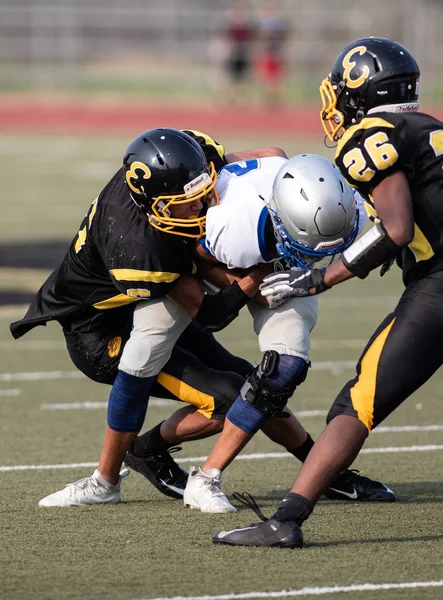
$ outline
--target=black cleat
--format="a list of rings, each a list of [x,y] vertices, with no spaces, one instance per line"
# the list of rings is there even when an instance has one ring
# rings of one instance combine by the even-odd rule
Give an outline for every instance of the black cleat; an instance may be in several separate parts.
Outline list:
[[[301,528],[294,522],[291,521],[281,522],[271,518],[262,523],[254,524],[244,527],[218,533],[213,535],[212,539],[214,544],[222,544],[240,546],[273,547],[286,548],[301,548],[303,544],[303,536]]]
[[[394,502],[396,499],[395,493],[382,483],[361,475],[359,471],[347,469],[340,474],[324,493],[328,498],[352,501],[357,501]]]
[[[125,465],[142,475],[163,494],[170,497],[182,500],[188,477],[187,472],[180,468],[169,454],[182,449],[175,447],[168,450],[144,457],[137,456],[128,451],[124,460]]]
[[[212,539],[214,544],[220,544],[240,546],[273,547],[288,548],[301,548],[303,544],[303,534],[301,529],[297,523],[293,521],[279,521],[272,517],[268,520],[262,512],[254,499],[247,491],[240,494],[235,492],[232,496],[240,502],[255,512],[256,515],[261,519],[262,523],[252,524],[242,528],[238,528],[228,531],[224,531],[213,535]]]

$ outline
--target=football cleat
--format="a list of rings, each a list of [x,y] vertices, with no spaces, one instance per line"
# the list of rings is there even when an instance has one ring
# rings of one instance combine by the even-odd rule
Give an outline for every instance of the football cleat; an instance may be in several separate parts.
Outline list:
[[[293,521],[280,522],[272,518],[264,522],[214,534],[212,538],[214,544],[222,544],[240,546],[252,546],[269,547],[292,548],[301,548],[303,544],[303,536],[301,528]]]
[[[128,451],[124,460],[125,465],[144,476],[158,490],[165,495],[177,499],[183,498],[183,494],[185,489],[188,478],[187,472],[180,468],[170,455],[170,453],[181,450],[181,447],[174,447],[164,451],[151,454],[145,457],[139,457]]]
[[[120,502],[120,492],[121,480],[130,474],[128,469],[124,469],[120,472],[118,482],[114,485],[111,484],[102,477],[97,469],[92,476],[81,479],[68,485],[63,489],[48,496],[39,501],[39,506],[46,507],[60,507],[83,506],[98,504],[115,504]]]
[[[352,501],[394,502],[396,499],[394,492],[382,483],[361,475],[359,471],[347,469],[340,474],[331,484],[324,493],[325,496],[332,499],[338,499]]]
[[[185,506],[193,509],[197,509],[205,513],[223,513],[236,512],[237,510],[229,501],[221,489],[221,472],[218,468],[205,471],[191,467],[190,472],[183,499]]]
[[[284,548],[301,548],[303,544],[303,534],[299,525],[293,521],[279,521],[272,517],[268,520],[260,509],[255,500],[248,492],[232,494],[234,498],[252,510],[261,519],[261,523],[253,524],[240,528],[221,532],[213,535],[212,539],[214,544],[220,544],[242,546],[277,547]]]

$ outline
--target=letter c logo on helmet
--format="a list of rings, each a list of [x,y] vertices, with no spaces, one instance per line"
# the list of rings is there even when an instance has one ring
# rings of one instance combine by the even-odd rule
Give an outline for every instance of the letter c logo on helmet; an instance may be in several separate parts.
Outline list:
[[[126,172],[126,181],[128,185],[133,192],[137,194],[141,194],[145,191],[143,184],[144,180],[148,180],[151,176],[151,171],[143,162],[136,161],[131,164],[131,168]]]
[[[346,83],[346,86],[353,89],[360,87],[364,83],[368,77],[370,73],[370,68],[366,65],[364,66],[362,74],[356,79],[352,79],[351,75],[351,71],[357,66],[357,63],[351,59],[357,52],[360,56],[364,54],[368,49],[364,46],[357,46],[359,47],[352,48],[345,56],[342,63],[344,68],[343,77]]]

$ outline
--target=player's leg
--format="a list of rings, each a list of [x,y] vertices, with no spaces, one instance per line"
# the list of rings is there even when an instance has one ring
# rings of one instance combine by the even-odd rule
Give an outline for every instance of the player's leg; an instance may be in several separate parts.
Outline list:
[[[267,523],[214,536],[214,543],[229,543],[235,545],[268,545],[271,538],[273,545],[284,546],[288,528],[301,534],[298,528],[308,517],[323,491],[340,471],[348,466],[358,453],[369,432],[380,423],[408,397],[428,380],[443,362],[443,351],[441,340],[443,333],[443,315],[441,309],[441,299],[443,295],[443,276],[438,273],[431,277],[414,282],[408,286],[394,312],[383,321],[369,341],[357,365],[357,376],[346,384],[335,400],[328,417],[329,423],[315,444],[300,472],[289,494],[281,501],[275,514]]]
[[[288,308],[295,306],[295,302],[289,300],[287,309],[279,308],[271,312],[266,307],[254,306],[250,308],[254,321],[254,328],[259,338],[260,349],[264,352],[262,363],[250,373],[241,391],[228,413],[222,433],[201,469],[190,476],[185,494],[185,499],[199,483],[204,474],[216,469],[220,471],[224,470],[259,429],[267,429],[272,439],[290,449],[303,446],[309,436],[291,413],[287,411],[288,418],[272,417],[277,413],[283,414],[288,399],[296,388],[305,378],[308,367],[309,334],[317,315],[317,299],[311,301],[298,303],[291,313]],[[296,344],[298,352],[291,355],[285,352],[290,344]],[[288,326],[292,327],[292,331],[288,331]],[[266,427],[269,419],[270,425]]]
[[[216,340],[212,333],[205,332],[197,323],[193,322],[186,328],[176,344],[186,349],[196,356],[206,365],[220,371],[232,371],[241,375],[245,378],[254,370],[253,365],[244,359],[232,354]],[[262,429],[268,437],[277,444],[281,445],[302,462],[304,461],[314,442],[309,434],[288,408],[284,410],[291,416],[284,420],[277,418],[269,418]],[[228,453],[228,443],[225,447],[226,459],[219,462],[221,469],[225,468],[251,437],[244,435],[241,444],[236,442],[232,443],[232,451]],[[276,335],[280,335],[284,331],[288,331],[283,322],[277,330],[271,325],[267,325],[276,331]],[[226,443],[230,438],[230,424],[228,420],[225,424],[228,428],[226,436]],[[269,317],[269,310],[264,308],[262,313],[265,317]],[[238,436],[240,431],[236,428],[232,430],[234,436]],[[257,323],[257,329],[262,330],[262,326]],[[312,313],[311,319],[315,316]]]
[[[236,401],[228,413],[223,431],[202,467],[203,472],[214,468],[223,470],[245,446],[259,428],[275,442],[281,445],[303,463],[314,445],[313,439],[285,406],[287,400],[306,377],[310,344],[310,334],[316,322],[318,306],[316,297],[305,299],[291,299],[282,306],[272,311],[251,302],[250,308],[254,321],[254,330],[258,336],[260,349],[265,353],[270,351],[278,355],[271,373],[257,379],[257,368],[253,373],[248,386],[255,388],[254,393],[244,392]],[[384,501],[395,500],[395,494],[381,483],[362,476],[357,472],[346,469],[334,481],[330,493],[341,499]],[[261,396],[264,391],[268,404],[271,399],[271,391],[279,405],[276,409],[290,414],[289,418],[269,417],[270,406],[261,406]]]
[[[97,335],[95,342],[84,336],[83,353],[87,363],[90,357],[90,352],[98,351],[106,364],[106,351],[110,360],[104,367],[99,361],[99,376],[89,369],[86,374],[96,380],[111,383],[113,375],[115,378],[108,403],[107,424],[104,443],[98,467],[92,477],[88,477],[42,500],[40,506],[67,506],[120,501],[120,477],[119,473],[126,451],[142,426],[145,417],[150,391],[158,373],[167,361],[178,338],[191,319],[171,300],[165,299],[160,301],[138,302],[133,312],[133,320],[129,338],[121,351],[122,344],[113,337],[112,344],[104,332],[105,345]],[[78,366],[82,350],[78,338],[70,354],[74,361]],[[106,488],[108,494],[97,493],[102,488]],[[115,327],[110,321],[110,329],[115,333]],[[114,371],[118,360],[118,371],[116,377]],[[118,318],[116,312],[108,318]],[[106,326],[106,318],[101,324]]]
[[[207,367],[195,356],[177,345],[174,349],[171,358],[162,370],[153,389],[153,394],[162,397],[167,397],[186,402],[189,406],[180,408],[167,419],[144,434],[135,439],[125,459],[126,464],[144,476],[160,491],[166,495],[176,498],[182,497],[188,476],[177,464],[170,455],[171,451],[175,451],[178,444],[207,437],[221,431],[227,411],[237,396],[244,379],[239,375],[230,371],[223,372]],[[212,493],[212,506],[206,506],[206,496],[201,501],[208,512],[230,512],[234,510],[220,490],[221,473],[213,471],[203,490]],[[195,502],[192,498],[189,503],[193,506]]]
[[[443,352],[441,341],[443,330],[443,316],[441,312],[441,299],[443,295],[443,276],[438,273],[432,277],[417,281],[407,287],[395,311],[384,320],[370,339],[357,365],[357,376],[346,384],[337,397],[328,415],[328,425],[321,437],[321,441],[297,480],[296,493],[305,494],[315,502],[321,485],[321,478],[313,475],[312,480],[317,479],[317,486],[312,482],[309,473],[314,473],[316,468],[334,470],[349,461],[349,457],[358,450],[364,442],[366,435],[430,378],[443,362]],[[333,443],[334,451],[330,457],[322,456]]]
[[[197,322],[193,321],[185,330],[178,340],[177,345],[186,350],[195,356],[205,365],[217,371],[231,371],[240,375],[244,378],[254,369],[253,365],[248,361],[241,357],[234,355],[230,352],[209,332],[205,332]]]

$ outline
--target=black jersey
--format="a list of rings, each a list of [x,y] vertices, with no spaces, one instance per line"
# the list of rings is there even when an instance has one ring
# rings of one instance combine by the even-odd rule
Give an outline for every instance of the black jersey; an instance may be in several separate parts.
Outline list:
[[[336,164],[349,183],[359,191],[367,201],[368,214],[376,219],[376,215],[371,196],[372,191],[383,179],[397,171],[404,171],[411,189],[414,218],[414,237],[411,243],[402,250],[400,259],[405,283],[412,279],[421,277],[428,273],[443,269],[443,123],[429,115],[422,113],[397,114],[380,112],[365,117],[357,124],[347,129],[338,144],[336,155]]]
[[[147,217],[136,205],[131,198],[122,167],[110,181],[92,204],[59,268],[52,273],[36,295],[23,319],[11,324],[12,335],[17,339],[37,325],[44,325],[51,320],[57,320],[66,326],[76,322],[86,322],[100,311],[112,309],[136,302],[141,299],[155,299],[166,295],[174,286],[181,275],[196,272],[192,257],[194,242],[176,235],[172,235],[152,227]],[[185,131],[200,143],[208,160],[213,162],[217,171],[225,162],[223,147],[207,136],[198,132]]]

